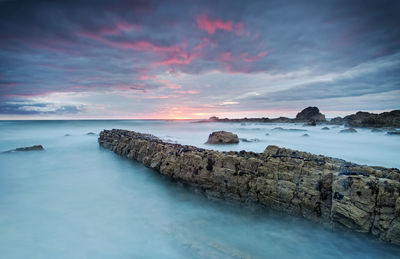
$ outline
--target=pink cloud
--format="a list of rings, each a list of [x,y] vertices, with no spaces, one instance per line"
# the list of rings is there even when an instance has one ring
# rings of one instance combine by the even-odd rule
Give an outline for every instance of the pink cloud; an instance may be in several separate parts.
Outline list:
[[[221,54],[220,59],[221,60],[225,62],[232,61],[233,59],[231,52],[225,52]]]
[[[239,22],[238,24],[237,22],[234,26],[234,30],[237,35],[243,35],[244,33],[244,27],[243,23]]]
[[[143,80],[142,81],[150,79],[156,79],[156,76],[148,75],[141,75],[139,78],[139,80]]]
[[[209,20],[205,14],[204,14],[196,17],[198,28],[206,31],[210,34],[214,34],[217,29],[228,31],[232,31],[233,22],[231,21],[224,21],[219,19],[215,20]]]
[[[157,65],[172,65],[176,64],[185,65],[190,64],[197,55],[194,53],[189,53],[186,51],[177,51],[170,56],[161,61],[157,62],[154,63]]]
[[[182,91],[173,91],[173,93],[180,94],[198,94],[199,92],[200,91],[193,90],[189,90],[185,91],[181,90]]]

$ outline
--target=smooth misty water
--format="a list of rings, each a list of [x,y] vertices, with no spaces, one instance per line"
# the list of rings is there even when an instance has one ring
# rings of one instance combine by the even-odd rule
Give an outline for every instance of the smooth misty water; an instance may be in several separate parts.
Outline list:
[[[142,121],[0,121],[0,151],[28,145],[41,144],[47,149],[42,152],[28,152],[0,154],[0,258],[211,258],[399,258],[400,248],[382,243],[366,236],[345,232],[332,232],[300,218],[285,216],[275,212],[245,208],[227,202],[210,200],[202,195],[169,180],[135,162],[130,161],[98,146],[96,136],[87,136],[88,131],[97,133],[103,129],[120,128],[152,133],[166,140],[209,148],[204,142],[211,131],[224,129],[238,133],[239,137],[251,139],[258,138],[259,142],[219,147],[220,150],[239,150],[243,149],[262,152],[268,144],[272,144],[346,159],[353,162],[399,168],[400,137],[371,132],[365,129],[355,134],[339,134],[340,127],[323,132],[320,127],[303,127],[299,125],[288,125],[225,124],[217,123],[203,124],[184,122]],[[284,132],[271,129],[277,127],[305,129],[309,132]],[[305,133],[311,137],[300,137]]]

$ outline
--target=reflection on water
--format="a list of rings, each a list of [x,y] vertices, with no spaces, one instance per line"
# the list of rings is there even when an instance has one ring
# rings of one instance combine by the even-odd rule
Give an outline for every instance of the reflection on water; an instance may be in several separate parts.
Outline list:
[[[201,194],[166,179],[153,171],[99,147],[96,136],[87,135],[88,131],[98,133],[101,129],[123,128],[150,133],[180,143],[210,148],[205,142],[209,133],[214,130],[230,130],[238,134],[240,138],[256,139],[261,141],[219,147],[219,149],[251,150],[261,152],[269,143],[353,160],[363,163],[399,167],[399,161],[392,159],[399,147],[399,138],[365,130],[350,136],[338,134],[340,128],[324,131],[317,127],[303,127],[299,125],[277,125],[203,124],[183,122],[148,121],[44,121],[40,122],[0,122],[0,151],[42,143],[46,150],[42,152],[0,154],[0,250],[2,258],[232,258],[394,258],[400,254],[400,249],[365,236],[350,233],[332,232],[305,220],[265,210],[246,208],[222,201],[209,200]],[[310,138],[301,138],[304,132],[271,130],[276,127],[299,129],[306,129]],[[363,152],[354,152],[357,148]]]

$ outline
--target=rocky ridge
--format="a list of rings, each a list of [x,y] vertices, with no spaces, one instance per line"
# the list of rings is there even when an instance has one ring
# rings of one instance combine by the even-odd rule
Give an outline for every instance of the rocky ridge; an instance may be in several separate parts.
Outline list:
[[[221,152],[203,149],[192,146],[166,143],[154,136],[125,130],[112,129],[102,131],[98,140],[100,145],[130,159],[141,162],[145,165],[172,179],[204,190],[207,195],[223,198],[258,204],[295,215],[299,215],[311,220],[333,227],[344,227],[358,232],[369,233],[378,238],[395,244],[400,245],[400,173],[399,169],[357,165],[343,160],[272,146],[268,146],[263,153],[245,152]]]

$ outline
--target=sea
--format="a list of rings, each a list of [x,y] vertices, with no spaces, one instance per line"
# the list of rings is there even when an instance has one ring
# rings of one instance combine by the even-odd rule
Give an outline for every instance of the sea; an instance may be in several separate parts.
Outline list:
[[[99,146],[97,139],[101,129],[124,129],[153,134],[167,142],[176,143],[223,151],[229,150],[262,152],[269,144],[343,159],[360,164],[400,168],[400,135],[387,135],[386,131],[374,132],[369,129],[356,129],[358,133],[341,133],[343,126],[328,126],[329,130],[323,130],[323,126],[305,126],[301,124],[221,123],[196,123],[192,121],[152,120],[80,120],[36,121],[0,121],[0,152],[33,145],[43,145],[44,151],[0,153],[0,258],[197,258],[400,258],[400,247],[382,242],[370,236],[341,230],[332,230],[299,217],[290,216],[264,208],[255,208],[228,201],[208,198],[202,193],[172,181],[139,163],[127,159]],[[242,139],[239,144],[218,146],[205,144],[210,133],[219,130],[232,131]]]

